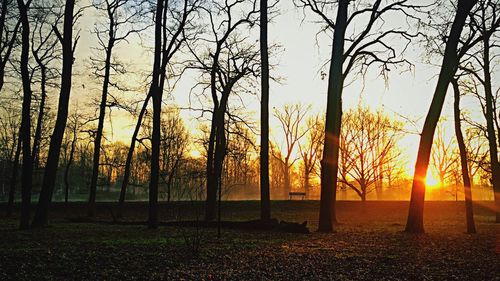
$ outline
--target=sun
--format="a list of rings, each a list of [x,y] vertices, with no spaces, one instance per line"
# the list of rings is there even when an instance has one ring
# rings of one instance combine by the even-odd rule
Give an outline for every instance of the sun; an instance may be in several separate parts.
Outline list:
[[[431,189],[435,189],[439,187],[440,185],[440,181],[434,174],[429,171],[427,174],[425,182],[426,186],[426,188]]]

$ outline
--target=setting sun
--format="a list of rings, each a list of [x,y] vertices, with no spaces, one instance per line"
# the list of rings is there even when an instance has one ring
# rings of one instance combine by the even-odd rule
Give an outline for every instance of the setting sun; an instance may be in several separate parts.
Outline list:
[[[435,189],[439,188],[440,184],[440,182],[439,178],[438,178],[429,171],[427,174],[425,182],[426,184],[426,188],[429,189]]]

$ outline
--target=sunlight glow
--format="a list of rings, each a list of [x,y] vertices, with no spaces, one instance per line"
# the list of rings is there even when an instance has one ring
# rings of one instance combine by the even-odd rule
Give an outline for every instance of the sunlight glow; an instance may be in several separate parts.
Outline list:
[[[440,182],[439,178],[434,175],[434,174],[429,171],[427,174],[425,182],[427,190],[428,189],[435,189],[439,188],[440,184]]]

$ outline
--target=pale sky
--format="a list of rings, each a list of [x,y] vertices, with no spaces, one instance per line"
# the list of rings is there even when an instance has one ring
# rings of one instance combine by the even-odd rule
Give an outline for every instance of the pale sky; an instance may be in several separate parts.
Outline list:
[[[320,35],[316,44],[316,34],[321,26],[310,21],[318,19],[309,12],[305,20],[302,10],[294,7],[292,1],[280,1],[278,6],[281,12],[269,25],[269,42],[280,44],[283,48],[271,61],[278,66],[270,73],[283,79],[281,83],[272,83],[270,90],[270,108],[281,108],[284,104],[300,102],[305,105],[311,105],[315,113],[325,111],[327,81],[320,79],[319,71],[330,56],[331,48],[331,39],[325,34]],[[402,115],[412,120],[418,120],[418,128],[409,125],[407,129],[413,131],[419,131],[429,107],[434,88],[437,80],[438,68],[424,63],[423,50],[418,46],[410,46],[407,57],[415,66],[414,71],[402,73],[398,70],[392,71],[387,86],[382,78],[378,76],[379,68],[373,68],[364,81],[360,79],[345,89],[343,95],[344,109],[355,106],[360,103],[375,109],[383,107],[390,116]],[[88,11],[81,21],[82,37],[76,56],[76,71],[87,80],[90,72],[84,68],[88,66],[88,59],[95,36],[89,33],[95,19]],[[131,44],[123,43],[117,48],[116,55],[125,61],[133,69],[140,69],[143,73],[151,70],[151,54],[138,45],[136,40],[131,40]],[[106,129],[109,140],[118,140],[129,143],[134,124],[128,113],[115,110],[112,115],[114,127],[111,131],[108,115]],[[188,105],[190,89],[194,83],[193,74],[187,74],[172,92],[172,97],[167,103],[173,103],[182,108]],[[85,82],[86,88],[81,87],[79,78],[75,78],[73,88],[73,105],[77,99],[79,106],[97,96],[101,85]],[[418,144],[418,136],[414,134],[406,136],[400,144],[406,151],[409,172],[413,170]],[[250,96],[245,101],[246,107],[256,121],[259,117],[259,102],[257,96]],[[191,133],[198,131],[196,125],[189,121],[200,114],[196,112],[183,111],[182,114]],[[443,114],[451,126],[452,119],[452,95],[448,94]],[[278,121],[271,117],[271,129],[275,139],[279,139]],[[139,99],[145,96],[144,88],[141,92],[127,93],[128,98]],[[145,85],[136,77],[127,77],[128,82],[132,85]],[[477,107],[474,101],[463,100],[462,104],[463,108]],[[498,77],[494,76],[495,84],[499,84]]]

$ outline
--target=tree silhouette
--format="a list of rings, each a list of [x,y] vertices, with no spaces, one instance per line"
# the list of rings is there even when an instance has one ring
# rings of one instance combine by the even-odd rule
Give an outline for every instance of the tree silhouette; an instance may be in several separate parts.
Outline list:
[[[255,17],[258,13],[255,0],[246,1],[240,0],[235,1],[215,2],[210,6],[203,8],[209,19],[209,30],[207,34],[208,38],[200,38],[208,50],[199,55],[200,52],[191,46],[190,49],[196,60],[191,67],[202,71],[202,75],[208,76],[208,86],[213,105],[212,116],[207,152],[206,179],[207,192],[205,218],[207,220],[214,220],[216,216],[217,191],[220,185],[224,160],[226,152],[226,126],[225,117],[228,111],[229,99],[235,88],[240,88],[242,93],[248,91],[241,86],[247,76],[256,76],[260,67],[258,55],[254,45],[245,43],[246,37],[239,34],[239,29],[254,25],[257,21]]]
[[[412,65],[399,54],[404,51],[412,38],[416,37],[418,33],[413,34],[408,31],[414,28],[410,25],[418,26],[419,18],[409,13],[409,11],[417,11],[423,6],[411,4],[407,1],[383,1],[379,0],[370,2],[342,0],[336,1],[302,0],[295,0],[296,5],[308,9],[318,16],[326,26],[321,30],[326,31],[333,30],[333,39],[330,63],[327,96],[324,149],[321,164],[321,193],[319,227],[320,231],[329,232],[333,230],[333,225],[336,221],[335,205],[339,164],[339,150],[342,119],[342,95],[348,74],[354,75],[353,80],[360,76],[362,78],[370,67],[377,65],[381,68],[380,75],[387,80],[389,69],[398,65]],[[385,27],[388,22],[385,17],[390,14],[402,15],[408,24],[407,28],[395,28]],[[403,40],[401,51],[397,51],[396,47],[390,42],[396,38]],[[330,13],[336,10],[336,17],[333,21]],[[352,9],[348,10],[351,2]]]
[[[22,199],[21,207],[20,228],[28,230],[29,226],[31,203],[32,175],[33,165],[30,146],[31,142],[31,116],[30,112],[31,108],[32,92],[31,93],[30,75],[28,67],[30,46],[30,25],[28,15],[29,6],[31,2],[30,0],[26,3],[22,0],[17,0],[22,26],[22,47],[20,64],[23,88],[23,94],[22,117],[20,133],[21,134],[20,138],[22,143],[22,152],[23,156],[22,163],[22,173],[23,175],[21,183]]]
[[[300,104],[294,104],[292,105],[285,105],[282,112],[275,108],[274,115],[279,121],[284,137],[284,146],[280,149],[285,151],[281,152],[277,155],[272,155],[280,161],[283,167],[284,182],[283,197],[286,198],[292,190],[291,173],[294,165],[299,159],[300,154],[296,155],[296,151],[300,146],[300,140],[306,135],[310,128],[302,129],[302,123],[310,108],[311,107],[305,107]]]
[[[41,227],[48,224],[48,214],[54,188],[59,161],[60,151],[68,116],[69,98],[70,100],[72,75],[74,56],[74,51],[79,39],[79,34],[74,39],[73,30],[75,22],[81,15],[81,9],[78,9],[75,14],[75,0],[66,0],[64,8],[63,27],[63,33],[61,33],[56,25],[52,26],[62,46],[62,67],[60,92],[57,115],[53,133],[50,142],[49,150],[39,198],[35,216],[32,223],[32,227]]]
[[[111,106],[108,102],[108,97],[110,88],[116,88],[123,90],[117,83],[111,80],[112,76],[125,73],[124,67],[115,59],[113,59],[113,49],[122,42],[127,42],[130,36],[146,29],[147,25],[143,25],[141,21],[144,14],[144,10],[142,1],[117,0],[108,1],[94,0],[93,5],[99,12],[103,12],[107,17],[105,22],[97,22],[94,28],[94,32],[98,39],[98,44],[97,51],[104,53],[104,59],[97,57],[91,58],[94,69],[94,75],[103,81],[99,108],[98,125],[95,134],[94,142],[93,165],[89,197],[88,215],[92,217],[95,211],[96,190],[99,171],[99,163],[103,133],[104,121],[107,108]]]
[[[413,179],[410,205],[407,223],[404,231],[412,233],[424,233],[423,218],[423,213],[425,194],[425,180],[429,163],[434,134],[441,112],[448,87],[458,67],[459,59],[457,52],[457,48],[466,19],[473,6],[477,3],[477,0],[466,1],[460,0],[458,3],[457,9],[453,23],[451,27],[445,50],[437,84],[421,135]]]
[[[158,186],[160,170],[161,119],[161,105],[164,88],[167,77],[167,68],[172,58],[186,40],[186,36],[185,27],[192,19],[194,13],[198,8],[198,0],[185,0],[180,3],[170,3],[163,0],[158,0],[156,6],[154,28],[154,36],[155,40],[154,47],[154,60],[152,76],[148,97],[150,94],[153,102],[153,125],[151,147],[151,153],[149,193],[149,211],[148,226],[155,229],[158,225]],[[174,15],[173,20],[175,24],[172,30],[167,27],[168,19],[167,15]]]
[[[315,115],[307,119],[307,131],[306,138],[304,142],[299,142],[299,148],[303,166],[303,177],[304,183],[303,183],[306,196],[310,197],[311,180],[312,176],[319,174],[318,171],[318,165],[320,160],[320,156],[322,152],[324,137],[324,124],[321,119],[320,115]]]
[[[453,79],[452,82],[454,93],[454,126],[457,143],[459,148],[461,168],[463,182],[464,186],[465,202],[466,213],[467,233],[476,233],[476,231],[473,213],[472,195],[471,188],[471,182],[469,172],[466,147],[464,139],[461,128],[460,103],[460,95],[461,95],[457,79]]]
[[[11,12],[16,10],[14,5],[15,1],[11,0],[1,0],[0,21],[0,91],[2,90],[5,82],[5,69],[13,50],[16,45],[17,34],[21,24],[20,15]]]
[[[261,115],[260,119],[261,125],[261,132],[260,163],[260,193],[261,215],[262,220],[271,219],[270,198],[269,169],[269,65],[268,42],[268,0],[260,0],[260,44],[261,66]]]
[[[343,119],[340,148],[342,157],[340,173],[341,177],[339,181],[348,186],[360,197],[362,201],[366,201],[367,194],[376,189],[381,176],[383,177],[385,167],[394,163],[399,156],[399,153],[392,153],[396,150],[397,142],[401,135],[402,127],[401,123],[392,120],[380,111],[372,112],[368,108],[359,106],[358,108],[345,112]]]

